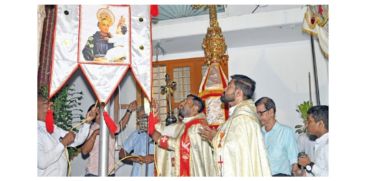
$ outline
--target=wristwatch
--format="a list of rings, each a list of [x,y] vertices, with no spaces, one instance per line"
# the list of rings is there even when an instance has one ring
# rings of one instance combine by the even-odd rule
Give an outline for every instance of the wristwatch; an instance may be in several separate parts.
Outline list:
[[[305,168],[308,173],[311,173],[312,171],[312,166],[310,165],[306,165],[306,167]]]
[[[311,174],[314,175],[312,172],[312,170],[314,163],[313,162],[309,163],[308,165],[306,165],[305,169],[307,170],[305,171]]]

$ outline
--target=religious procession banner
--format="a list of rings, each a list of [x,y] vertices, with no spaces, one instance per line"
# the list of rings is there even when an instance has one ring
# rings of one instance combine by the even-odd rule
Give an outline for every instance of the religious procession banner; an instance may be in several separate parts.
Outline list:
[[[125,75],[129,68],[130,68],[136,80],[149,100],[151,100],[152,66],[151,16],[150,6],[110,5],[61,5],[57,6],[52,59],[49,98],[57,93],[76,70],[80,67],[87,80],[99,101],[100,102],[108,102],[114,91]]]
[[[207,118],[208,123],[210,127],[216,128],[225,122],[228,117],[228,110],[221,101],[220,98],[225,88],[227,87],[228,81],[219,63],[212,63],[208,68],[205,73],[201,83],[199,91],[199,95],[205,102],[206,107],[205,110]]]
[[[303,31],[304,31],[314,36],[317,36],[319,41],[320,47],[323,53],[327,58],[328,56],[328,43],[329,23],[328,5],[308,5],[307,10],[304,17],[303,27]]]

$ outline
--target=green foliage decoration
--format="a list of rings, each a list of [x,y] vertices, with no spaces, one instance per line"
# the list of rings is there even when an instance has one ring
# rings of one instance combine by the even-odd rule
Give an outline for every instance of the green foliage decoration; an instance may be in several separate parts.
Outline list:
[[[313,106],[312,103],[313,102],[308,101],[304,101],[304,102],[300,104],[297,106],[297,110],[296,111],[301,114],[300,115],[303,121],[303,125],[297,125],[295,126],[296,132],[296,133],[300,134],[302,133],[306,133],[306,127],[305,127],[307,120],[307,111]]]
[[[54,123],[60,128],[64,129],[65,131],[69,131],[72,127],[72,120],[75,119],[83,120],[85,118],[82,114],[83,110],[77,108],[81,105],[81,101],[83,98],[83,91],[77,91],[74,86],[65,85],[51,100],[53,102],[54,118]],[[80,148],[68,147],[69,160],[71,160],[75,157],[81,152]],[[48,86],[41,86],[41,92],[44,97],[48,97]],[[73,131],[78,133],[78,129],[74,128]]]

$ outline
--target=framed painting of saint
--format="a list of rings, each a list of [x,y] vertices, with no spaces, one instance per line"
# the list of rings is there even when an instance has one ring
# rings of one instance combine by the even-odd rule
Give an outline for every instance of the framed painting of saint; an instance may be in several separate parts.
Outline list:
[[[130,64],[130,13],[130,6],[117,5],[105,6],[83,6],[80,8],[79,47],[79,62],[82,63],[111,64]]]

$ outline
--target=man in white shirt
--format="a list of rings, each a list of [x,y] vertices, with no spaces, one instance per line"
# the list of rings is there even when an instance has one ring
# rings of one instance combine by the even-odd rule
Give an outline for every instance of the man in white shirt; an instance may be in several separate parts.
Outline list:
[[[66,147],[69,146],[74,147],[79,145],[83,143],[88,135],[90,126],[89,122],[94,119],[95,115],[91,112],[87,114],[87,122],[82,126],[77,134],[76,134],[71,131],[68,132],[54,125],[54,130],[49,132],[46,128],[45,118],[48,108],[52,103],[50,102],[40,94],[38,94],[38,111],[37,115],[38,123],[38,161],[37,165],[38,171],[38,176],[67,176],[67,165],[68,155]]]
[[[297,142],[299,153],[300,154],[307,154],[312,162],[313,161],[315,160],[314,152],[315,140],[317,138],[313,138],[316,137],[312,135],[308,135],[307,133],[302,133],[298,135]]]
[[[305,176],[328,176],[328,106],[321,105],[319,106],[315,106],[309,109],[307,113],[308,114],[306,127],[308,132],[312,135],[318,136],[315,142],[315,161],[316,162],[312,163],[307,155],[299,157],[298,164],[304,167],[305,171],[303,174]]]

